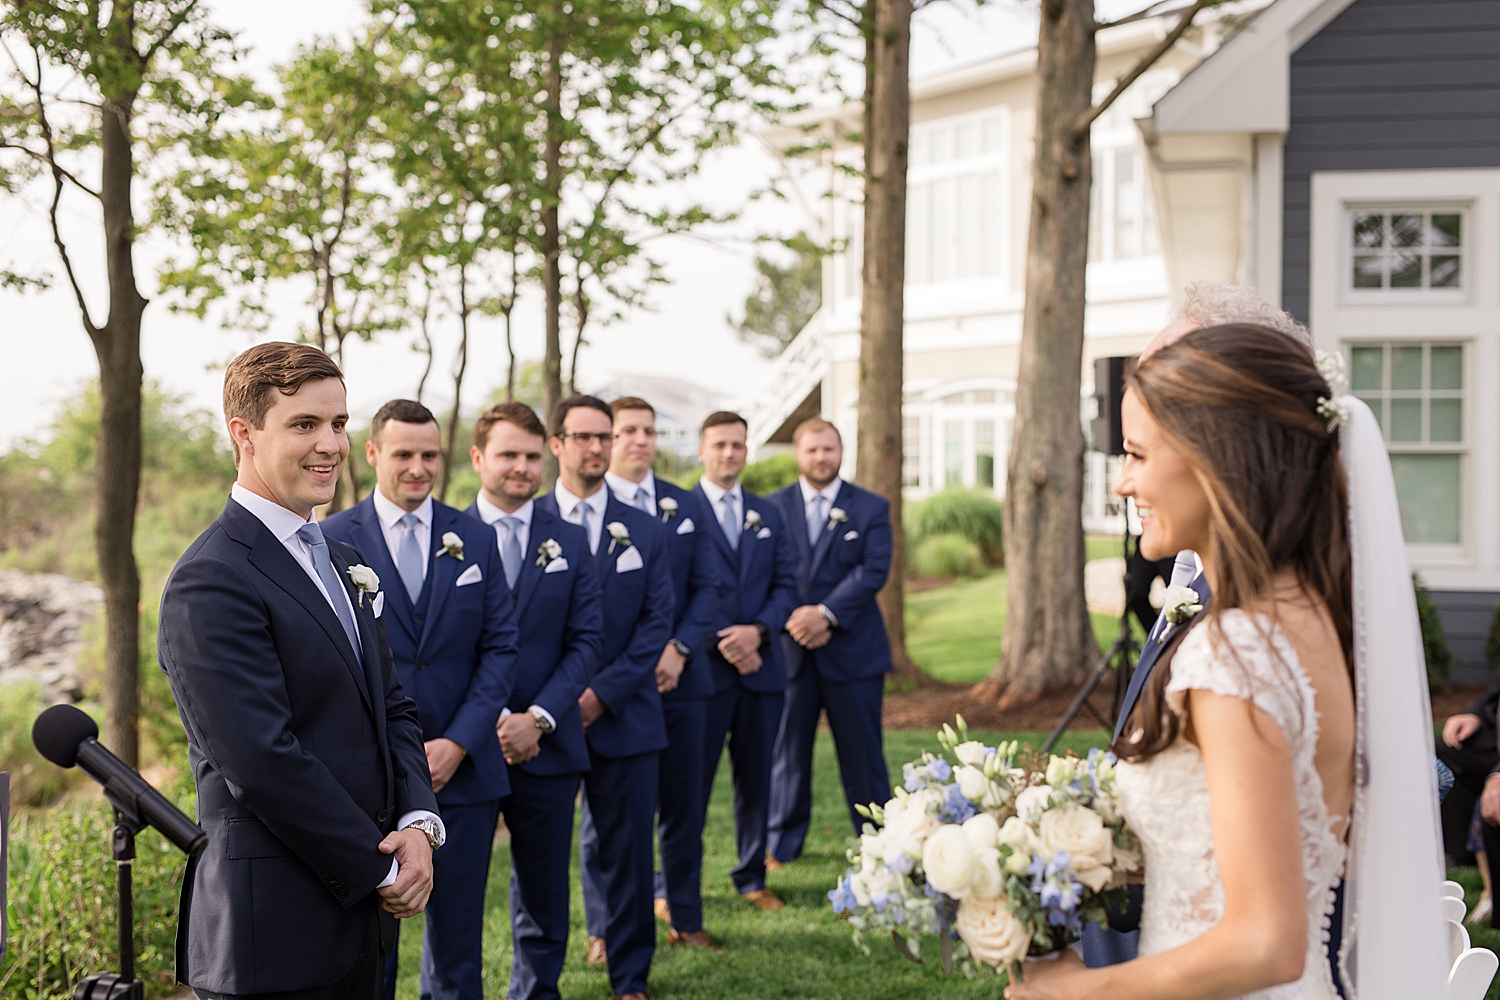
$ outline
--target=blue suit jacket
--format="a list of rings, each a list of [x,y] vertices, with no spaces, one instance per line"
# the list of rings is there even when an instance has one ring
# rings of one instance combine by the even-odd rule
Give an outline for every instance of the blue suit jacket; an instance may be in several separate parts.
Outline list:
[[[354,604],[362,653],[357,657],[333,609],[307,573],[256,516],[231,499],[218,519],[186,550],[169,579],[162,597],[158,649],[184,722],[196,784],[199,821],[211,838],[205,853],[190,861],[183,883],[177,954],[179,979],[197,988],[224,994],[296,991],[330,984],[355,962],[372,910],[379,913],[384,942],[394,942],[394,921],[376,905],[374,890],[390,873],[391,858],[376,847],[408,810],[439,808],[431,789],[416,707],[402,692],[386,639],[384,620],[373,617],[373,599],[356,594],[346,575],[361,556],[334,538],[327,542],[333,566]]]
[[[1119,740],[1143,688],[1150,678],[1153,668],[1163,650],[1191,627],[1192,620],[1173,627],[1160,618],[1150,631],[1122,700],[1112,742]],[[1206,608],[1211,600],[1211,592],[1205,575],[1200,574],[1189,584],[1199,596],[1199,603]]]
[[[493,528],[433,499],[432,532],[427,573],[429,597],[425,615],[418,619],[391,555],[371,496],[353,508],[330,517],[323,525],[324,535],[353,545],[387,585],[384,613],[391,648],[402,687],[416,701],[424,741],[447,737],[469,752],[437,799],[443,805],[471,804],[499,799],[510,793],[505,764],[495,725],[514,685],[517,668],[517,633],[510,590],[506,584]],[[462,561],[446,552],[440,540],[451,531],[463,540]],[[480,579],[457,586],[457,580],[478,570]]]
[[[661,750],[667,746],[664,716],[655,678],[655,666],[670,637],[674,611],[670,560],[665,529],[652,517],[619,501],[605,488],[608,495],[598,551],[593,556],[603,608],[603,638],[599,668],[587,684],[607,707],[604,715],[587,728],[588,747],[605,757],[622,757]],[[637,550],[643,563],[639,569],[618,572],[619,560],[632,548]],[[617,521],[627,526],[631,545],[613,543],[607,526]],[[538,498],[536,506],[561,519],[554,493]]]
[[[830,508],[844,511],[846,521],[826,521],[814,546],[809,544],[800,483],[794,483],[769,498],[777,504],[792,536],[797,559],[797,593],[799,605],[825,605],[838,621],[826,645],[811,653],[820,678],[837,684],[880,676],[892,669],[891,652],[885,624],[875,597],[888,578],[893,543],[888,500],[852,484],[843,481]],[[790,677],[796,677],[808,651],[784,634],[783,641]]]
[[[718,529],[710,512],[700,505],[697,491],[687,490],[657,478],[658,518],[666,530],[676,608],[670,638],[677,638],[691,647],[693,653],[675,689],[661,697],[667,701],[707,698],[714,692],[712,672],[709,663],[709,650],[717,644],[716,619],[727,583],[721,559],[710,536]],[[669,497],[677,502],[678,509],[671,513],[661,510],[660,500]]]
[[[519,633],[519,667],[508,705],[512,712],[525,712],[535,703],[551,714],[558,728],[541,738],[539,755],[519,767],[539,777],[588,771],[589,758],[577,702],[597,668],[602,640],[602,618],[596,569],[582,527],[566,522],[538,501],[534,503],[529,537],[515,593],[516,617]],[[542,564],[540,548],[548,539],[558,544],[566,567],[548,572]],[[465,511],[478,520],[477,504]]]
[[[716,519],[710,518],[709,532],[722,559],[722,571],[729,581],[723,591],[715,631],[731,625],[762,623],[770,635],[759,651],[764,661],[759,671],[743,676],[722,657],[715,644],[708,655],[716,692],[724,691],[737,682],[748,691],[768,693],[785,691],[789,679],[780,636],[792,611],[797,607],[795,560],[791,540],[777,505],[742,488],[746,521],[741,527],[738,550],[732,550]],[[714,507],[699,485],[694,491],[704,512],[712,511]],[[749,525],[749,512],[758,514],[762,525],[755,529]]]

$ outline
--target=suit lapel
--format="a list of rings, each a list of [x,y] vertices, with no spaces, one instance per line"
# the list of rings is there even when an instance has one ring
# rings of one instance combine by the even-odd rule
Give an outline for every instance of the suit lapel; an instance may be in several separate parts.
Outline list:
[[[452,517],[445,508],[440,508],[434,500],[433,509],[433,520],[429,545],[429,561],[428,572],[431,579],[431,588],[428,607],[421,630],[419,649],[430,633],[441,611],[443,603],[457,577],[461,565],[458,559],[445,551],[441,544],[442,535],[453,528]]]
[[[784,518],[790,531],[795,525],[799,530],[792,530],[794,542],[799,558],[799,564],[811,566],[812,550],[807,538],[805,508],[799,481],[787,488],[786,496],[788,502],[781,505],[783,509]]]
[[[396,566],[391,558],[378,516],[373,507],[373,502],[367,498],[357,509],[354,520],[354,534],[358,547],[382,581],[393,581],[396,585],[385,588],[387,592],[387,615],[394,613],[394,618],[415,642],[419,634],[412,623],[414,611]]]
[[[846,507],[850,494],[846,483],[841,483],[823,525],[820,529],[817,545],[813,548],[808,577],[810,581],[814,577],[822,561],[833,544],[833,537],[837,532],[833,528],[837,527],[831,520],[831,513],[834,508]],[[804,516],[803,520],[804,526],[807,520]]]
[[[753,562],[755,549],[758,543],[757,535],[760,528],[752,530],[746,530],[745,526],[748,522],[749,513],[753,510],[759,510],[751,505],[748,492],[742,490],[742,505],[745,519],[742,523],[737,553],[739,562],[739,577],[742,587],[746,582]]]
[[[522,565],[518,577],[517,614],[518,620],[522,617],[545,572],[545,568],[537,564],[539,546],[553,535],[552,526],[557,517],[538,500],[533,502],[533,511],[526,548],[522,553]],[[569,555],[564,552],[564,559]]]
[[[1197,619],[1196,615],[1191,619],[1179,625],[1172,625],[1159,619],[1159,629],[1155,624],[1139,658],[1122,702],[1115,729],[1115,739],[1120,738],[1125,724],[1139,697],[1140,692],[1148,681],[1154,666],[1164,648],[1176,639],[1180,633],[1190,628]],[[1189,585],[1199,597],[1199,603],[1206,608],[1211,596],[1205,576],[1200,573]]]

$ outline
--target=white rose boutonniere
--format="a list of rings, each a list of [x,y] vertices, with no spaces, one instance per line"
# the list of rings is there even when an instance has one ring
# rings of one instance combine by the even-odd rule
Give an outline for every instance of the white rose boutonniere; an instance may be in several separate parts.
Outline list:
[[[669,520],[677,515],[679,507],[677,501],[671,497],[663,497],[658,500],[657,506],[664,516],[663,520]]]
[[[1163,615],[1170,624],[1182,625],[1204,610],[1204,606],[1200,603],[1198,594],[1192,588],[1180,585],[1167,587],[1163,593]]]
[[[554,539],[548,538],[538,546],[538,557],[534,565],[544,567],[553,560],[561,556],[562,548]]]
[[[464,544],[462,539],[456,532],[445,532],[441,539],[442,551],[439,555],[445,553],[459,561],[464,561]]]
[[[366,595],[370,595],[373,599],[379,590],[380,584],[378,575],[368,566],[361,564],[349,566],[347,572],[357,591],[360,606],[363,607],[363,602]]]
[[[632,544],[627,527],[621,522],[610,522],[605,526],[611,538],[611,542],[606,554],[612,554],[617,545],[627,548]]]
[[[842,508],[834,507],[830,509],[828,516],[830,523],[828,530],[834,530],[834,526],[847,522],[848,516]]]
[[[757,530],[761,527],[763,522],[759,513],[753,509],[746,512],[744,530]]]

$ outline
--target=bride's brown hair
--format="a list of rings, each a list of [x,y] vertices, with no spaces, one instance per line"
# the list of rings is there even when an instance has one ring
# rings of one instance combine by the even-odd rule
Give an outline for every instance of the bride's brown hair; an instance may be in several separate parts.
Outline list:
[[[1163,436],[1179,451],[1207,495],[1210,510],[1209,537],[1216,580],[1210,606],[1198,625],[1219,632],[1219,616],[1229,609],[1274,606],[1274,577],[1279,570],[1292,569],[1306,595],[1328,608],[1350,670],[1353,663],[1353,627],[1347,485],[1336,431],[1331,432],[1318,410],[1319,401],[1334,395],[1306,346],[1285,334],[1253,325],[1227,325],[1196,330],[1131,367],[1125,380],[1160,426]],[[1174,712],[1163,710],[1175,644],[1163,651],[1114,751],[1123,759],[1143,759],[1161,752],[1175,740],[1182,724]]]

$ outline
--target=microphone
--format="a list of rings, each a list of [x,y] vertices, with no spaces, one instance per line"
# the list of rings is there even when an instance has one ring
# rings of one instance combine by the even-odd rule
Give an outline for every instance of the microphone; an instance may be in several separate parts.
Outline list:
[[[43,757],[63,768],[78,766],[103,786],[106,797],[125,817],[138,826],[151,825],[187,855],[196,856],[208,845],[208,835],[155,789],[135,770],[123,762],[97,741],[98,727],[88,715],[70,705],[57,705],[45,710],[35,721],[32,732],[33,743]]]

